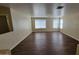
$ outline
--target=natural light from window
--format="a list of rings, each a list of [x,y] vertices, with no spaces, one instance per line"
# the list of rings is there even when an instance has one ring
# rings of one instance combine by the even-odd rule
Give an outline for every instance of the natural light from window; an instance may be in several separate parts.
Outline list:
[[[54,30],[55,29],[59,29],[57,28],[63,29],[63,19],[58,20],[60,19],[53,19],[53,24],[52,22]]]
[[[58,29],[59,27],[59,19],[53,19],[53,27],[54,29]]]
[[[60,19],[60,29],[63,29],[63,19]]]
[[[42,28],[46,28],[46,20],[39,19],[35,19],[35,28],[38,29]]]

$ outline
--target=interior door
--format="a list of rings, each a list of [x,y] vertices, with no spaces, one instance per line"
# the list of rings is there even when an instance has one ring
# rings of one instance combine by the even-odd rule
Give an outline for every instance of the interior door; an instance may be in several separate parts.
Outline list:
[[[9,29],[6,16],[0,16],[0,34],[4,33],[9,32]]]

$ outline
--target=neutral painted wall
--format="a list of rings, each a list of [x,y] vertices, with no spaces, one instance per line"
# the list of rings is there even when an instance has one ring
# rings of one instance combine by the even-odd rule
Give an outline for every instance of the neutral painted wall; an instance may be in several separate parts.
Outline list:
[[[28,6],[21,6],[17,5],[19,6],[11,6],[10,11],[11,9],[11,13],[13,25],[13,30],[15,31],[4,34],[0,35],[0,50],[3,49],[7,49],[11,50],[18,44],[23,40],[31,33],[32,33],[31,24],[31,17],[32,13],[31,10],[32,10],[30,6],[26,5]]]
[[[26,5],[28,6],[23,6],[19,7],[21,6],[17,7],[19,6],[16,7],[16,6],[12,8],[11,9],[11,13],[13,21],[13,28],[16,33],[18,32],[21,36],[20,39],[22,37],[24,38],[17,41],[16,42],[17,42],[24,39],[26,37],[31,33],[32,33],[31,22],[31,17],[32,13],[31,10],[32,10],[30,6]],[[17,44],[18,43],[16,43],[16,44]]]
[[[64,19],[63,28],[62,32],[63,32],[68,35],[78,40],[79,42],[79,4],[66,4],[65,6],[65,10],[64,14],[65,14],[63,18]]]

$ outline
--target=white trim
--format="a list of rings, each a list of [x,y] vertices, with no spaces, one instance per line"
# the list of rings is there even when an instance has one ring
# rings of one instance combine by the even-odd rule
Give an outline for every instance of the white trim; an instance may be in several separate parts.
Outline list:
[[[31,34],[33,32],[30,33],[22,39],[18,41],[15,45],[14,45],[9,49],[12,50],[14,48],[21,42]]]
[[[63,32],[61,32],[69,36],[78,41],[79,41],[79,39],[73,36]]]

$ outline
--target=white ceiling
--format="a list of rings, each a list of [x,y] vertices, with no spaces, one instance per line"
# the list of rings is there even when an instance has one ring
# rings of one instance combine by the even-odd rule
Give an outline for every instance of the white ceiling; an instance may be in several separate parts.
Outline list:
[[[56,16],[54,17],[58,16],[62,16],[63,14],[64,13],[60,12],[64,10],[60,10],[56,9],[58,5],[59,7],[60,5],[64,6],[64,4],[56,3],[41,3],[45,5],[46,11],[46,16]],[[16,7],[24,7],[24,8],[29,6],[30,7],[31,7],[33,11],[34,6],[33,8],[34,2],[33,4],[31,3],[3,3],[5,4],[0,4],[2,6],[11,7],[9,8]],[[41,4],[40,2],[40,6],[42,6]],[[38,2],[37,4],[39,4]],[[40,8],[41,8],[42,7],[40,7]],[[62,14],[61,15],[61,13],[62,13]]]

